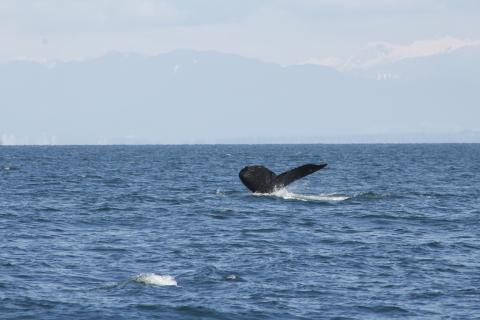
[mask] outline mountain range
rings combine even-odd
[[[339,71],[329,67],[308,64],[285,66],[225,53],[180,50],[148,57],[134,54],[112,53],[99,58],[80,61],[38,63],[30,61],[13,61],[0,64],[0,144],[71,144],[182,143],[383,142],[480,142],[479,105],[480,47],[467,47],[431,56],[411,58],[375,65],[365,70]]]

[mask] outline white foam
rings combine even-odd
[[[173,276],[167,275],[159,275],[152,273],[143,273],[145,274],[140,274],[134,278],[135,282],[147,284],[151,285],[164,286],[177,286],[177,282],[175,278]]]
[[[350,197],[346,195],[340,194],[331,194],[309,195],[299,194],[291,192],[284,188],[269,194],[255,194],[258,195],[265,196],[265,195],[269,196],[273,196],[288,200],[311,201],[343,201],[349,199]]]

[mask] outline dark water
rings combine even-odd
[[[0,319],[324,319],[472,319],[480,316],[480,145],[285,145],[263,146],[117,146],[95,147],[0,147]],[[245,164],[264,164],[278,172],[306,162],[329,162],[329,167],[290,186],[287,191],[268,196],[251,195],[240,183],[237,173]]]

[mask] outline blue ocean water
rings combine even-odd
[[[250,145],[174,146],[114,146],[0,147],[0,319],[472,319],[480,316],[480,145],[470,144],[412,145]],[[238,180],[238,171],[247,164],[264,164],[278,173],[308,162],[328,162],[328,167],[272,195],[252,195]]]

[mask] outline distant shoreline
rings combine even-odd
[[[298,143],[183,143],[147,144],[58,144],[54,145],[42,144],[29,144],[7,145],[0,145],[0,147],[113,147],[117,146],[126,147],[155,146],[267,146],[298,145],[341,145],[469,145],[480,144],[480,142],[342,142],[330,143],[326,142],[310,143],[311,142],[303,143]]]

